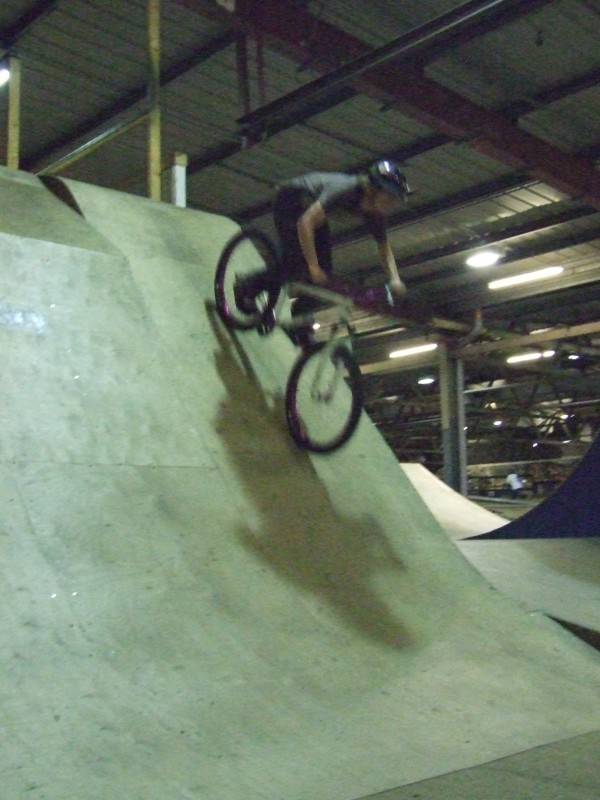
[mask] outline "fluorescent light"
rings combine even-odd
[[[434,383],[436,378],[427,376],[428,377],[423,377],[418,380],[418,384],[421,385],[429,385]]]
[[[546,279],[557,276],[565,270],[562,266],[554,266],[514,276],[496,280],[488,283],[488,288],[492,290],[505,288],[516,285]]]
[[[537,360],[541,358],[549,358],[555,355],[555,350],[548,350],[546,351],[541,351],[529,352],[511,356],[506,359],[507,363],[511,364],[529,361]]]
[[[0,86],[2,86],[8,82],[10,78],[10,72],[8,69],[4,68],[0,68]]]
[[[438,343],[429,343],[394,351],[389,354],[389,358],[400,358],[432,351],[438,347]]]
[[[501,256],[499,252],[492,250],[484,250],[473,254],[466,259],[466,264],[471,267],[476,268],[491,266],[497,263]]]

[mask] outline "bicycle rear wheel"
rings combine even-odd
[[[330,351],[325,344],[320,344],[302,353],[293,368],[287,383],[285,403],[287,423],[292,437],[299,446],[312,452],[325,453],[338,449],[348,441],[359,423],[363,400],[360,370],[348,348],[340,344]]]
[[[247,329],[255,327],[260,323],[264,314],[274,308],[279,292],[271,289],[263,291],[258,298],[258,309],[254,312],[248,313],[237,306],[233,290],[236,282],[243,282],[248,276],[266,272],[277,274],[278,258],[276,248],[268,236],[258,229],[249,228],[239,232],[227,243],[220,256],[215,273],[214,288],[216,305],[219,315],[227,327],[237,329]]]

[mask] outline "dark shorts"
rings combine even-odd
[[[302,252],[298,236],[297,225],[298,220],[309,206],[312,201],[303,190],[291,187],[280,189],[276,196],[273,211],[273,217],[279,240],[282,257],[282,283],[291,280],[301,280],[308,278],[306,261]],[[332,252],[330,230],[327,222],[315,231],[315,246],[319,264],[325,273],[332,274]]]
[[[263,290],[277,290],[282,284],[295,280],[300,281],[309,279],[307,264],[302,252],[298,236],[297,221],[313,201],[302,189],[287,187],[278,191],[273,205],[273,217],[278,236],[281,256],[277,273],[260,271],[244,278],[244,293],[251,298]],[[315,231],[315,247],[319,264],[326,274],[332,274],[331,240],[329,227],[326,223]],[[293,314],[303,314],[314,310],[320,306],[320,302],[312,298],[300,297],[294,303]]]

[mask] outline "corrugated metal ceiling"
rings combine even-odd
[[[350,0],[270,3],[242,0],[240,20],[211,0],[163,0],[161,6],[162,132],[165,167],[174,151],[189,155],[188,196],[190,205],[224,214],[271,229],[268,205],[276,182],[311,169],[358,169],[379,155],[392,154],[403,161],[416,195],[393,218],[390,237],[397,254],[406,261],[405,280],[443,302],[459,318],[480,305],[490,320],[529,327],[597,321],[600,278],[600,215],[581,198],[587,193],[585,166],[600,202],[595,164],[600,151],[600,0],[508,0],[493,2]],[[59,1],[5,0],[0,6],[0,38],[22,62],[21,167],[36,172],[110,127],[146,111],[147,60],[145,0],[63,0]],[[394,59],[381,70],[334,88],[314,105],[289,106],[268,119],[254,146],[244,148],[239,120],[246,113],[285,96],[344,62],[360,44],[375,49],[399,37],[412,42],[415,29],[430,36],[415,50]],[[146,194],[146,127],[142,123],[57,174],[140,194]],[[337,265],[346,277],[378,281],[372,247],[361,231],[348,224],[338,227]],[[489,278],[556,263],[566,266],[564,275],[551,285],[523,287],[500,298],[486,290]],[[465,255],[481,244],[496,242],[505,256],[497,268],[476,273],[464,266]],[[430,38],[440,16],[485,11],[485,19]],[[267,35],[260,50],[246,15],[256,13],[288,14],[289,26],[279,25],[268,16],[259,33]],[[235,42],[244,30],[247,36],[247,84],[241,71]],[[380,74],[399,90],[395,98],[376,89],[371,76]],[[403,90],[413,85],[437,97],[410,98]],[[0,104],[0,130],[7,129],[6,90]],[[566,195],[564,176],[572,162],[574,190]],[[531,164],[520,132],[534,136]],[[344,36],[354,37],[350,50],[340,56]],[[0,158],[6,158],[6,139],[0,136]],[[325,48],[320,24],[329,25]],[[259,80],[261,51],[264,58],[264,80]],[[561,154],[579,160],[559,164]],[[250,106],[243,105],[243,88],[247,88]],[[298,30],[298,20],[308,20],[304,30]],[[471,107],[473,116],[459,118]],[[533,163],[542,153],[543,165]]]

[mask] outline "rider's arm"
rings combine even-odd
[[[386,238],[377,242],[378,250],[381,263],[383,267],[387,272],[389,276],[389,282],[392,292],[397,295],[402,295],[407,291],[406,286],[399,276],[398,270],[395,258],[392,250]]]
[[[320,202],[316,201],[310,205],[308,209],[298,218],[297,227],[299,240],[304,257],[307,263],[310,276],[313,281],[318,284],[322,284],[327,282],[328,278],[326,274],[319,265],[315,244],[315,230],[326,222],[326,213]]]

